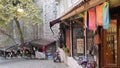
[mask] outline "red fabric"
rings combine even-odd
[[[89,16],[89,29],[92,30],[96,30],[96,19],[95,10],[96,9],[92,8],[88,10]]]
[[[44,46],[42,46],[42,51],[45,52],[46,51],[46,47]]]
[[[96,5],[96,13],[97,25],[99,26],[103,26],[103,22],[102,11],[102,5],[98,5],[97,7]]]

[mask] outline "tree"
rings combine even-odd
[[[24,36],[21,28],[20,21],[22,21],[27,24],[29,23],[38,24],[39,24],[41,20],[40,17],[39,12],[40,14],[40,8],[38,8],[36,7],[34,2],[32,1],[34,0],[0,0],[0,27],[7,27],[5,26],[9,25],[10,22],[14,20],[19,31],[17,32],[19,32],[21,45],[24,46]],[[1,32],[4,32],[7,36],[11,37],[11,36],[7,34],[3,31]]]

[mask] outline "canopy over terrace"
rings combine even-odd
[[[106,1],[109,1],[110,5],[110,9],[111,8],[115,7],[120,6],[120,0],[83,0],[82,2],[75,4],[75,6],[71,8],[70,7],[70,11],[67,11],[63,13],[65,14],[60,17],[50,22],[50,27],[51,27],[57,23],[61,21],[69,18],[75,15],[85,11],[93,7],[95,7],[95,6],[100,4]]]
[[[84,11],[89,9],[90,8],[91,8],[106,1],[107,0],[83,0],[83,1],[74,5],[75,6],[69,9],[71,10],[63,13],[65,14],[60,17],[50,22],[50,27],[51,27],[57,23],[62,22],[65,24],[66,23],[62,21],[71,17]],[[53,32],[53,31],[52,30],[52,32]]]
[[[37,39],[30,42],[31,45],[35,47],[39,47],[38,48],[42,46],[47,46],[53,44],[57,43],[56,42],[55,40],[42,38],[41,39]]]
[[[120,0],[83,0],[83,1],[77,4],[75,4],[77,5],[72,8],[71,9],[71,10],[67,12],[59,18],[61,19],[59,20],[64,20],[69,18],[75,15],[85,11],[93,7],[95,7],[95,6],[100,4],[106,1],[108,1],[110,4],[110,8],[116,7],[120,6]]]

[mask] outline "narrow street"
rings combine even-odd
[[[120,0],[0,0],[0,68],[120,68],[120,14]]]
[[[22,59],[23,60],[19,59],[13,59],[5,60],[4,58],[0,58],[0,68],[68,68],[64,66],[66,65],[63,63],[55,63],[51,60],[36,60],[38,59],[34,60],[30,60]]]

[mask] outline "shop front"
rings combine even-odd
[[[84,30],[83,26],[82,26],[77,23],[73,21],[75,23],[72,23],[72,54],[73,52],[72,56],[75,58],[76,58],[80,56],[84,56]]]
[[[96,31],[97,31],[98,34],[100,34],[100,43],[95,45],[97,48],[98,53],[95,54],[96,58],[94,58],[99,66],[97,67],[102,68],[120,68],[120,53],[119,55],[120,49],[120,15],[120,1],[118,0],[88,0],[88,1],[81,3],[73,8],[71,11],[61,17],[60,20],[63,21],[67,19],[67,20],[72,21],[67,23],[72,27],[69,27],[69,29],[65,28],[64,31],[63,35],[65,43],[68,47],[71,52],[73,57],[79,56],[81,55],[88,56],[89,51],[90,51],[93,44],[96,43],[94,39]],[[76,16],[79,16],[79,19],[82,12],[83,14],[83,19],[82,23],[83,25],[81,27],[81,21],[78,21]],[[62,23],[65,25],[66,25],[66,23]],[[87,14],[84,13],[87,11]],[[110,16],[109,14],[110,11]],[[87,17],[84,16],[86,15]],[[110,4],[110,8],[109,6]],[[103,13],[101,13],[102,11]],[[103,14],[103,16],[101,15]],[[71,47],[73,48],[70,48]]]
[[[120,23],[120,12],[119,14],[120,10],[120,7],[113,7],[115,8],[111,8],[110,11],[110,18],[111,16],[109,27],[107,30],[100,29],[102,30],[102,36],[101,34],[102,39],[102,43],[103,42],[101,46],[101,60],[102,64],[101,62],[101,68],[120,68],[120,58],[119,60],[120,56],[120,52],[119,54],[120,50],[119,47],[120,49],[120,42],[119,44],[120,38],[120,25],[119,27]]]

